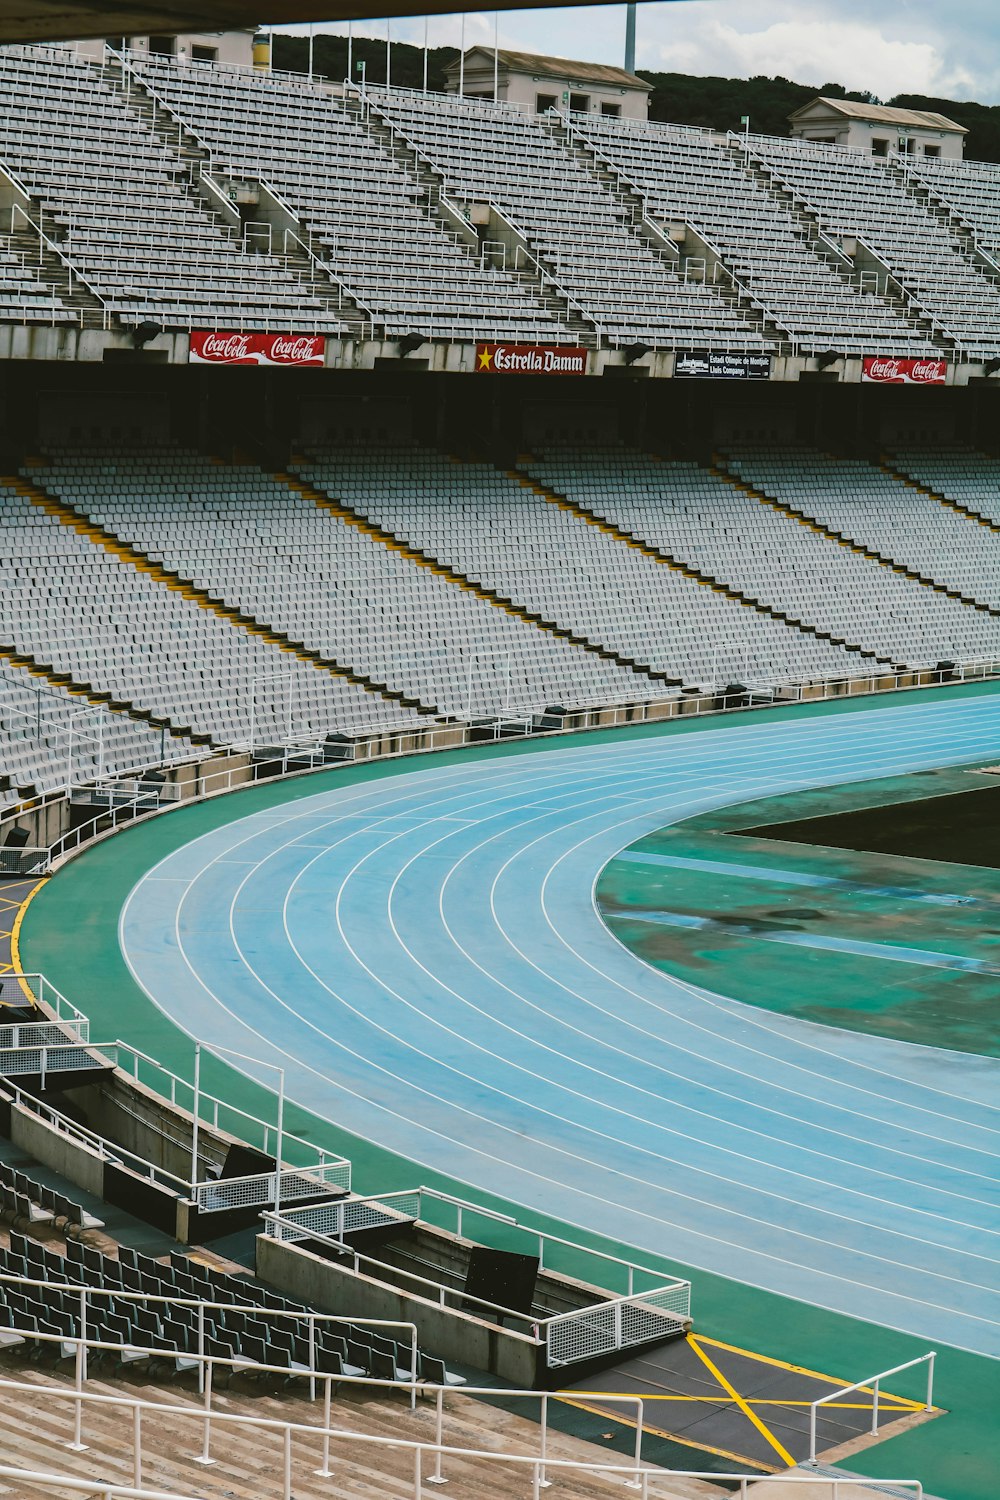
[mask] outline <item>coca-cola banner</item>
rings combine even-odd
[[[303,368],[324,366],[325,340],[322,336],[287,334],[193,331],[190,336],[189,362],[216,365],[255,365]]]
[[[942,359],[928,359],[874,356],[863,358],[862,382],[877,383],[943,385],[946,381],[946,361]]]
[[[494,343],[478,343],[476,349],[475,372],[499,374],[538,374],[585,375],[587,367],[587,350],[580,347]]]

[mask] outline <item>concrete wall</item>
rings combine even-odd
[[[75,1142],[20,1105],[13,1103],[11,1107],[11,1137],[12,1143],[86,1192],[102,1198],[104,1185],[104,1162],[97,1154],[85,1146]]]
[[[357,1318],[370,1317],[416,1323],[420,1346],[449,1362],[459,1363],[487,1371],[524,1389],[538,1387],[543,1377],[543,1349],[540,1341],[459,1311],[449,1309],[329,1261],[311,1251],[264,1236],[257,1237],[257,1275],[294,1298],[323,1310]]]

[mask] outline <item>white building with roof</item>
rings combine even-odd
[[[876,156],[885,156],[893,152],[909,155],[955,159],[963,158],[966,128],[936,112],[878,105],[820,96],[788,115],[793,137],[816,143],[837,145]]]
[[[497,99],[517,104],[540,114],[553,107],[564,107],[577,111],[646,121],[651,86],[633,73],[616,67],[500,49],[477,45],[465,52],[464,67],[458,58],[446,67],[447,92],[466,96],[493,99],[495,78]]]

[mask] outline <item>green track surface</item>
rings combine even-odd
[[[889,837],[898,826],[920,825],[923,801],[931,803],[927,842],[933,846],[934,823],[971,793],[978,805],[984,794],[1000,814],[1000,779],[969,768],[952,768],[804,792],[727,807],[644,837],[604,868],[596,892],[601,913],[615,935],[644,961],[671,975],[779,1013],[917,1043],[1000,1057],[1000,869],[783,840],[782,825],[836,837],[847,813],[850,827]],[[957,967],[945,968],[827,949],[784,945],[789,936],[807,943],[814,940],[877,944],[885,952],[910,949],[954,959]],[[837,888],[796,884],[796,876],[834,878]],[[698,929],[658,923],[662,915],[708,924]],[[990,972],[960,972],[965,960],[983,964]],[[935,895],[939,906],[912,899],[916,895]]]
[[[27,907],[20,935],[21,968],[42,972],[91,1017],[94,1040],[122,1038],[189,1079],[193,1068],[193,1043],[158,1010],[132,980],[118,945],[118,918],[125,899],[142,874],[171,851],[227,821],[322,792],[327,786],[388,778],[420,768],[413,759],[346,769],[252,789],[159,816],[103,842],[69,863]],[[927,1352],[923,1340],[767,1293],[663,1259],[643,1257],[648,1265],[691,1278],[697,1332],[851,1381]],[[928,1492],[953,1500],[997,1500],[995,1446],[1000,1397],[1000,1363],[944,1347],[939,1352],[934,1402],[950,1413],[863,1452],[849,1467],[872,1476],[919,1476]],[[286,1111],[287,1128],[353,1160],[355,1185],[359,1191],[384,1191],[423,1183],[464,1195],[471,1191],[483,1205],[516,1215],[519,1208],[463,1183],[426,1171],[292,1105]],[[249,1111],[273,1119],[275,1100],[266,1090],[209,1057],[203,1069],[204,1086]],[[705,718],[574,736],[573,744],[610,743],[624,735],[639,738],[725,731],[728,720]],[[899,696],[884,696],[769,711],[765,722],[816,715],[879,711],[899,704]],[[564,739],[443,752],[449,759],[480,759],[565,748]],[[531,1217],[540,1227],[616,1255],[629,1249],[556,1221]],[[1000,691],[999,684],[978,684],[907,694],[904,702],[976,696]],[[919,1373],[890,1382],[895,1395],[920,1396]]]

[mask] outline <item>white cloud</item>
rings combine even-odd
[[[933,92],[939,82],[940,62],[932,44],[884,36],[876,27],[831,18],[823,21],[783,20],[756,32],[739,31],[734,25],[711,19],[695,38],[671,39],[644,49],[643,65],[668,70],[741,77],[780,75],[798,82],[819,85],[828,81],[838,82],[853,90],[870,89],[884,97],[900,92]]]
[[[806,84],[838,82],[852,89],[869,89],[881,98],[913,92],[1000,103],[1000,0],[880,0],[776,0],[663,0],[638,7],[638,62],[644,68],[739,77],[778,74]],[[595,61],[621,61],[624,43],[624,6],[615,6],[500,12],[499,45]],[[459,15],[430,17],[430,46],[459,45],[462,32]],[[494,12],[480,12],[466,16],[465,45],[494,40]],[[422,45],[424,19],[400,19],[392,21],[392,37]],[[355,34],[385,38],[385,22],[357,22]],[[343,33],[347,26],[332,24],[317,29]]]

